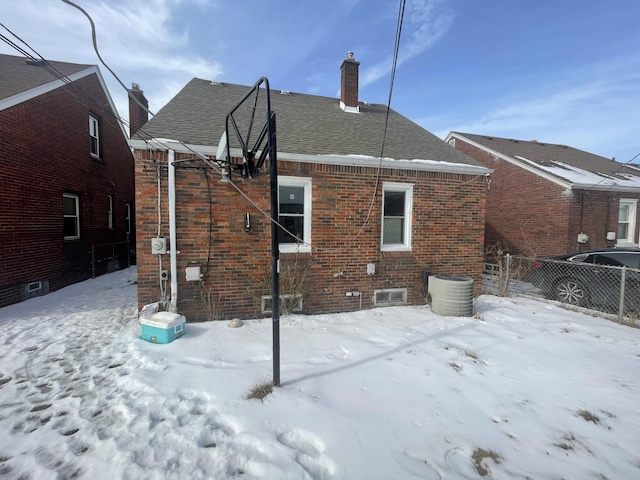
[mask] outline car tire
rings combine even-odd
[[[589,293],[581,281],[573,278],[562,278],[555,283],[555,297],[561,302],[579,306],[588,306]]]

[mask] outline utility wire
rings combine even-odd
[[[84,9],[69,0],[60,0],[63,2],[79,10],[86,16],[89,21],[91,26],[93,47],[100,61],[114,77],[121,86],[127,91],[129,96],[142,108],[150,115],[156,116],[134,96],[131,93],[113,70],[105,62],[99,52],[97,41],[96,28],[92,18]],[[312,245],[304,241],[289,231],[274,218],[262,209],[259,205],[237,186],[234,182],[229,181],[233,188],[239,193],[255,208],[263,215],[284,231],[304,244],[311,246]],[[197,152],[180,140],[176,141],[195,155],[214,170],[218,174],[224,177],[224,172],[221,171],[218,166],[207,157],[199,152]],[[171,135],[177,139],[177,137],[167,125],[158,118],[157,120]],[[155,142],[162,143],[149,135],[147,135],[151,141]],[[139,132],[144,129],[140,129]]]
[[[360,230],[351,241],[355,241],[367,225],[374,205],[380,178],[381,163],[384,153],[384,148],[387,129],[398,55],[406,0],[401,0],[399,8],[390,86],[386,113],[384,130],[375,188],[367,215]],[[95,23],[89,14],[82,8],[70,0],[60,0],[77,9],[85,15],[89,21],[91,26],[93,47],[99,60],[125,90],[132,99],[151,116],[156,116],[136,98],[123,83],[115,72],[109,67],[100,54],[98,49]],[[330,251],[313,245],[299,238],[283,226],[272,216],[263,209],[233,182],[229,181],[233,188],[266,218],[294,238],[301,244],[323,251]],[[213,170],[224,178],[225,175],[214,162],[204,155],[194,150],[179,139],[166,124],[159,119],[156,119],[182,146],[199,158]],[[168,148],[169,146],[143,132],[143,128],[137,131],[142,137],[146,136],[148,140],[163,145]]]
[[[390,82],[389,90],[381,148],[378,164],[375,184],[368,211],[364,221],[359,231],[351,240],[353,243],[361,234],[368,223],[376,201],[378,188],[379,188],[382,163],[384,156],[384,152],[390,112],[390,108],[395,78],[403,22],[406,0],[400,0],[395,39]]]
[[[89,100],[94,102],[95,104],[103,106],[100,101],[84,90],[47,60],[25,41],[5,25],[0,22],[0,26],[12,35],[34,53],[32,54],[16,43],[2,34],[0,34],[0,39],[20,53],[26,58],[31,61],[39,67],[50,73],[54,77],[63,82],[66,86],[71,88]],[[109,108],[105,108],[111,115],[123,125],[128,126],[128,122],[114,111]],[[74,97],[76,101],[85,107],[89,108],[89,106],[70,90],[67,91]]]
[[[625,167],[627,166],[637,158],[640,156],[640,151],[638,154],[634,155],[631,159],[624,163],[617,169],[610,175],[615,175]],[[604,178],[603,178],[598,182],[587,189],[583,190],[586,192],[593,189],[598,185],[607,180],[611,177],[609,176]]]

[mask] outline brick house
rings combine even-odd
[[[130,252],[125,242],[134,240],[134,178],[133,159],[123,127],[115,114],[116,110],[97,67],[54,61],[39,61],[8,55],[0,55],[0,182],[3,193],[0,197],[0,244],[2,263],[0,270],[0,306],[16,303],[31,297],[44,294],[113,269],[128,265]]]
[[[482,270],[485,198],[487,169],[396,112],[390,109],[384,151],[381,156],[387,106],[358,101],[358,62],[350,55],[341,65],[341,99],[271,90],[271,105],[277,116],[278,187],[279,211],[273,215],[283,225],[294,230],[299,240],[280,231],[280,294],[290,305],[284,309],[309,313],[349,311],[391,304],[425,304],[425,272],[466,275],[475,279],[475,293],[479,293]],[[168,162],[175,166],[175,202],[176,244],[165,247],[177,251],[176,309],[191,321],[237,317],[254,318],[270,311],[270,288],[271,236],[269,175],[264,175],[233,186],[199,160],[197,155],[215,156],[227,114],[252,87],[193,79],[129,141],[135,149],[138,247],[138,306],[158,301],[169,302],[170,285],[163,271],[169,269],[169,255],[152,250],[152,239],[168,236]]]
[[[452,131],[445,140],[457,149],[493,170],[490,187],[487,196],[485,245],[488,249],[499,243],[510,252],[532,256],[552,256],[598,248],[621,246],[638,246],[638,201],[640,197],[640,168],[636,165],[628,165],[564,145],[493,137]]]

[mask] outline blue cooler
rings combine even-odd
[[[186,320],[184,316],[174,313],[164,311],[152,314],[150,317],[144,316],[140,317],[141,330],[142,332],[141,336],[143,339],[153,343],[165,344],[170,343],[177,338],[181,337],[185,332]]]

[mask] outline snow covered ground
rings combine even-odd
[[[20,479],[297,479],[625,479],[640,478],[640,330],[530,299],[482,296],[475,301],[475,318],[440,317],[425,307],[396,307],[341,314],[310,316],[294,315],[281,318],[281,386],[262,401],[245,399],[251,388],[272,378],[271,319],[247,321],[242,328],[228,328],[228,322],[188,324],[185,336],[166,346],[142,341],[136,311],[135,267],[78,284],[52,294],[0,309],[0,477]]]

